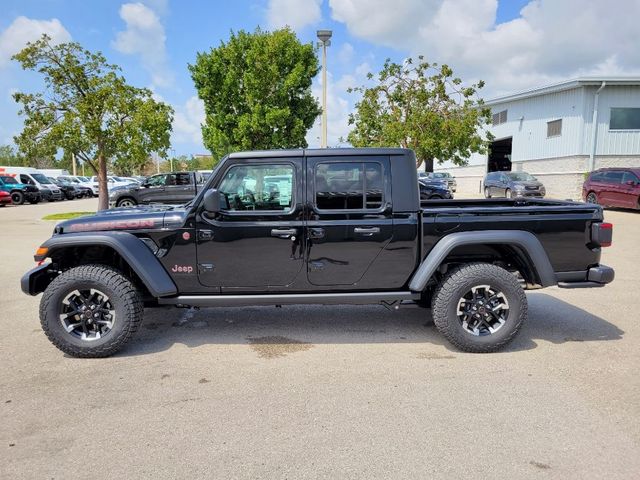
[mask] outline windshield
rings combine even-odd
[[[517,181],[536,181],[537,179],[531,175],[525,172],[509,172],[505,174],[512,180]]]
[[[31,174],[32,178],[41,184],[48,184],[52,182],[46,177],[42,174],[38,173],[34,173],[36,174]]]
[[[6,184],[16,184],[18,183],[15,178],[8,176],[1,176],[0,179]]]

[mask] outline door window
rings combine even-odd
[[[165,184],[166,176],[164,175],[154,175],[156,176],[149,177],[147,181],[147,184],[151,186],[164,186]]]
[[[315,176],[315,202],[318,209],[323,210],[378,210],[383,206],[384,186],[384,178],[381,164],[374,162],[333,162],[331,163],[320,163],[316,165]]]
[[[607,172],[605,175],[605,180],[607,183],[616,184],[622,184],[623,172],[619,171],[610,171],[612,172]]]
[[[35,183],[28,175],[22,174],[20,176],[20,182],[24,184],[33,185],[35,185]]]
[[[627,182],[628,182],[632,181],[637,183],[639,181],[637,176],[634,174],[630,172],[624,172],[623,174],[622,183],[627,184]]]
[[[293,194],[295,190],[294,173],[294,167],[290,164],[264,164],[248,165],[244,164],[234,166],[229,169],[222,180],[218,189],[224,196],[227,202],[229,211],[289,211],[293,204]]]
[[[175,181],[176,185],[181,186],[186,186],[190,185],[190,174],[186,173],[177,173],[179,174],[175,174]]]

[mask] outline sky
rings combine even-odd
[[[120,65],[127,80],[133,85],[150,88],[157,98],[170,104],[175,110],[172,138],[172,155],[208,153],[202,143],[200,124],[204,121],[204,110],[186,66],[194,62],[197,52],[205,52],[228,39],[230,31],[279,28],[288,25],[296,32],[302,42],[316,42],[316,29],[333,30],[332,44],[328,49],[328,137],[330,146],[337,146],[349,131],[348,118],[358,97],[347,92],[348,88],[366,83],[366,73],[378,71],[386,58],[399,62],[410,56],[424,55],[430,62],[447,63],[466,83],[482,79],[487,83],[482,95],[485,99],[579,76],[600,75],[640,75],[640,29],[637,24],[640,13],[640,0],[350,0],[238,0],[234,1],[146,0],[127,2],[111,0],[0,0],[0,144],[12,144],[12,137],[21,131],[22,123],[11,95],[16,91],[35,91],[43,85],[37,73],[23,71],[10,58],[28,42],[47,32],[56,42],[77,41],[88,49],[101,51],[109,61]],[[319,147],[320,127],[319,120],[306,136],[310,146]],[[320,74],[313,84],[314,96],[321,98]]]

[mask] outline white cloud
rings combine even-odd
[[[5,30],[0,33],[0,68],[7,64],[13,55],[19,52],[28,42],[37,40],[43,33],[51,36],[53,44],[67,42],[71,40],[71,36],[59,20],[55,18],[50,20],[36,20],[21,16],[15,19]]]
[[[516,90],[585,74],[637,74],[640,70],[640,59],[637,47],[640,43],[640,30],[637,26],[637,20],[640,16],[640,2],[636,0],[626,1],[623,8],[613,8],[609,2],[586,2],[582,0],[532,0],[521,11],[517,18],[501,24],[496,23],[498,0],[398,0],[391,2],[384,0],[329,0],[333,19],[345,23],[351,34],[375,43],[401,49],[414,55],[424,54],[427,60],[450,64],[457,74],[469,80],[481,78],[487,82],[487,92],[492,94]]]
[[[205,114],[204,103],[198,97],[194,95],[187,100],[184,105],[175,108],[173,127],[174,139],[178,142],[191,142],[197,144],[202,145],[202,138],[201,125],[205,120]]]
[[[320,21],[322,17],[320,5],[321,6],[322,0],[269,0],[266,15],[268,24],[270,28],[280,28],[286,26],[290,26],[293,30],[297,30]]]
[[[173,84],[173,75],[167,65],[166,50],[166,37],[164,27],[155,11],[141,3],[126,3],[121,6],[119,13],[126,25],[126,29],[117,33],[113,46],[116,50],[126,54],[140,54],[143,66],[151,74],[153,86],[165,87]]]
[[[352,61],[354,54],[354,47],[350,43],[346,42],[341,45],[338,51],[338,55],[337,56],[339,61],[344,64],[348,64]]]

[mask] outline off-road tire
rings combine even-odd
[[[16,205],[23,205],[25,201],[25,196],[23,192],[17,191],[15,191],[11,193],[11,195],[12,203]]]
[[[502,268],[491,264],[481,263],[472,263],[455,268],[446,274],[434,293],[432,304],[432,315],[436,327],[449,342],[462,351],[477,353],[486,353],[498,351],[507,345],[517,334],[527,316],[527,300],[524,291],[513,274]],[[487,285],[497,289],[505,295],[509,304],[509,312],[506,321],[502,327],[494,333],[484,336],[476,336],[464,329],[457,313],[458,303],[462,296],[476,285]]]
[[[84,265],[67,270],[55,278],[44,291],[40,305],[40,318],[42,327],[49,340],[60,350],[74,357],[85,358],[96,358],[110,356],[123,348],[137,330],[143,318],[143,303],[140,295],[134,284],[119,271],[111,267],[102,265]],[[103,292],[110,298],[116,314],[112,329],[103,337],[93,341],[82,340],[69,334],[63,327],[59,317],[63,298],[74,290],[94,288]]]

